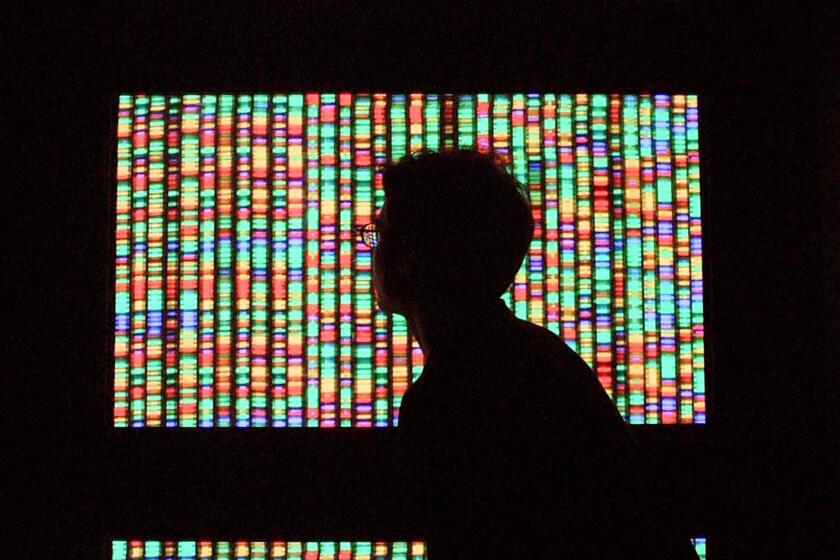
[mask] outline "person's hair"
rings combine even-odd
[[[498,298],[509,288],[526,254],[534,233],[534,223],[527,189],[509,173],[507,159],[498,153],[461,149],[446,149],[438,153],[425,149],[404,156],[397,162],[383,165],[383,183],[388,209],[388,229],[414,250],[419,266],[414,279],[420,294],[432,297],[445,296],[462,300]]]

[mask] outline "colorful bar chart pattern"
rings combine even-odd
[[[426,548],[424,542],[383,542],[377,541],[355,542],[246,541],[227,542],[223,541],[155,541],[130,540],[132,541],[113,541],[111,560],[375,560],[426,560]]]
[[[517,316],[553,330],[590,365],[626,420],[632,424],[701,424],[706,422],[702,248],[697,95],[655,94],[409,94],[321,93],[120,95],[116,145],[116,225],[114,423],[116,427],[384,427],[397,426],[401,396],[423,370],[423,356],[403,317],[377,310],[372,290],[371,250],[358,239],[353,227],[369,223],[385,200],[380,165],[420,149],[472,148],[504,154],[515,177],[529,190],[536,227],[528,254],[504,300]]]
[[[425,544],[421,542],[350,542],[238,541],[234,542],[216,541],[160,541],[125,540],[112,542],[111,560],[426,560]],[[700,560],[706,560],[706,538],[691,539]]]

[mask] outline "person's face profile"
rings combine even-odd
[[[377,306],[382,310],[388,312],[394,311],[394,309],[388,293],[385,287],[385,276],[388,264],[387,259],[383,258],[383,243],[387,243],[387,235],[385,232],[387,216],[387,200],[374,218],[373,221],[377,229],[378,237],[378,244],[373,248],[372,263],[374,286],[374,293]]]

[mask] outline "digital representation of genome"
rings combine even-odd
[[[423,356],[402,318],[376,309],[371,279],[371,250],[359,239],[354,228],[369,223],[385,199],[378,166],[420,149],[471,148],[505,154],[511,172],[528,190],[537,227],[527,255],[504,300],[517,316],[554,331],[590,365],[624,417],[631,424],[705,423],[706,419],[698,97],[689,94],[419,93],[303,92],[299,93],[120,95],[117,103],[115,151],[115,314],[113,408],[115,427],[395,427],[402,395],[423,370]]]

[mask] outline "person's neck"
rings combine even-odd
[[[405,315],[409,326],[409,331],[417,340],[423,352],[426,364],[434,357],[462,346],[462,342],[477,335],[476,330],[486,325],[486,320],[502,303],[498,299],[476,302],[437,301],[432,303],[415,304]]]

